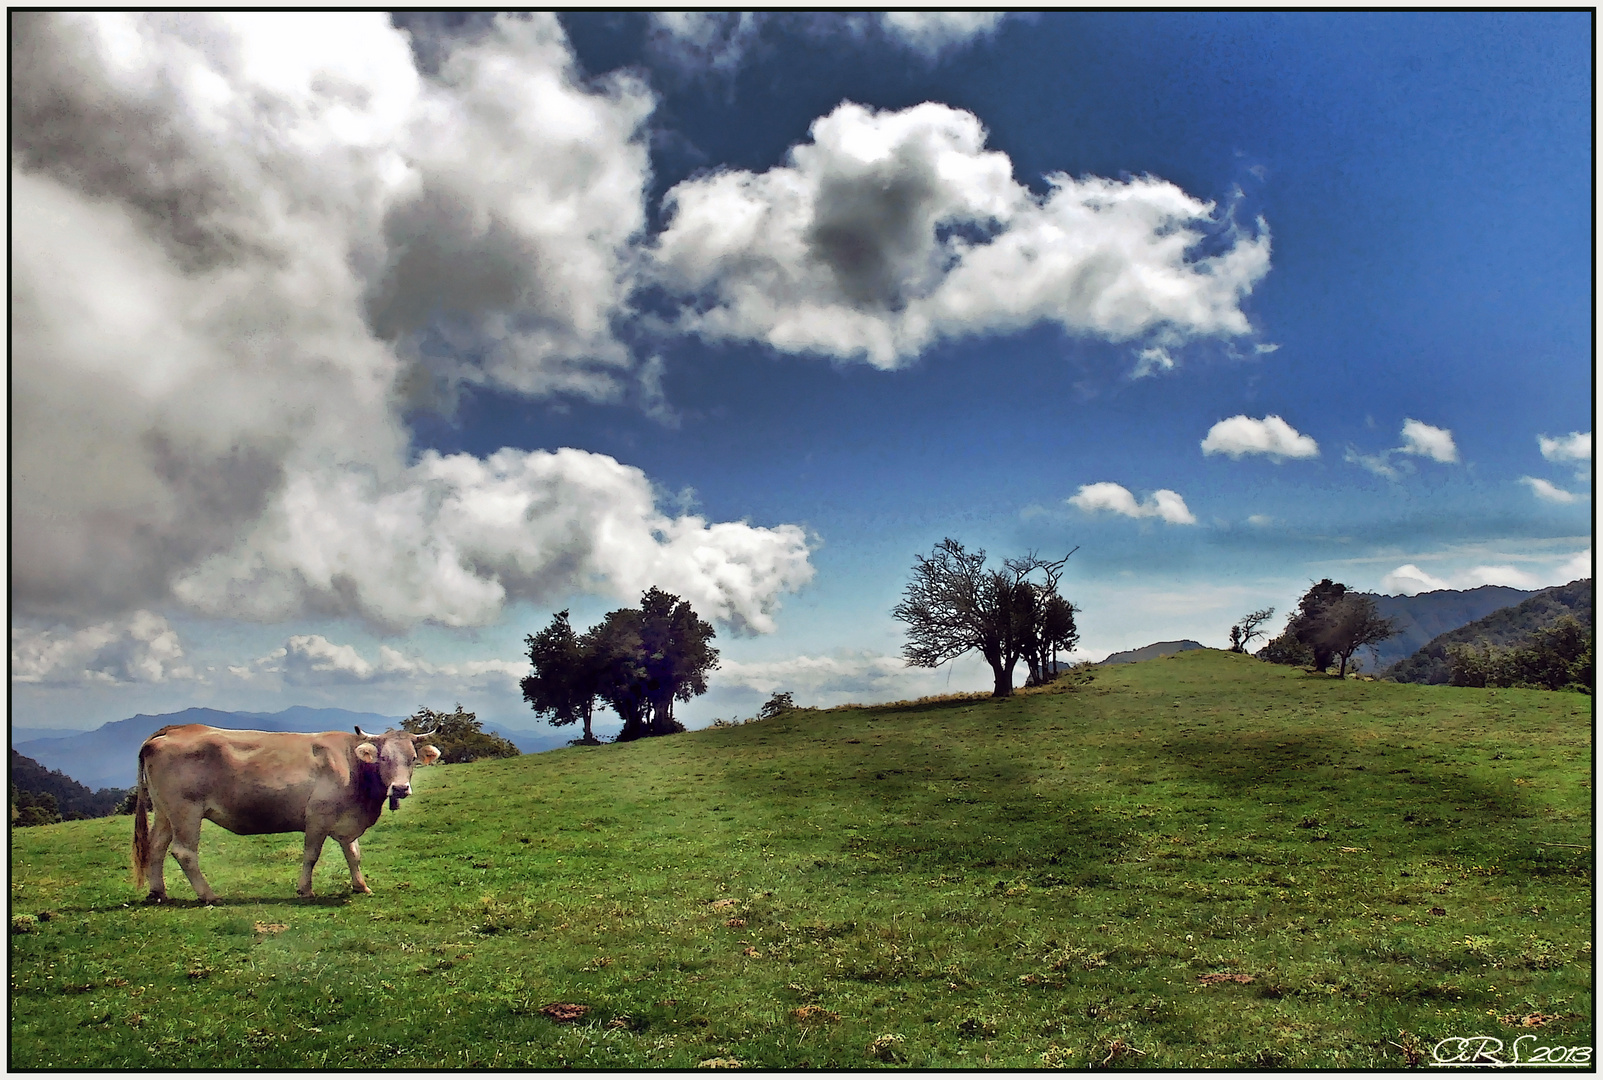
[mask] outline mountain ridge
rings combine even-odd
[[[1411,656],[1438,636],[1480,619],[1499,609],[1515,605],[1537,594],[1538,590],[1521,590],[1506,586],[1486,585],[1467,590],[1435,590],[1409,596],[1368,593],[1358,594],[1374,600],[1378,615],[1397,620],[1398,633],[1375,647],[1375,656],[1365,656],[1365,671],[1380,672]]]
[[[1379,676],[1399,682],[1435,685],[1447,684],[1450,676],[1448,649],[1450,645],[1473,643],[1484,639],[1495,646],[1506,647],[1525,640],[1533,633],[1565,614],[1573,615],[1590,628],[1593,624],[1593,587],[1591,578],[1585,578],[1537,592],[1520,603],[1497,609],[1481,618],[1439,634],[1413,653],[1383,669]]]

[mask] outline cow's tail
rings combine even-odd
[[[134,882],[137,887],[144,887],[147,878],[146,867],[150,849],[149,836],[148,812],[151,806],[143,745],[139,756],[138,773],[135,797],[133,847],[132,853]]]

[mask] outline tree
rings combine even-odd
[[[53,799],[49,813],[57,815],[54,820],[72,820],[102,817],[112,815],[127,793],[124,789],[104,788],[94,791],[58,770],[52,770],[12,749],[9,768],[10,788],[13,792],[30,792],[36,795],[49,794]],[[43,805],[37,802],[28,805],[37,806]]]
[[[932,668],[971,650],[980,652],[994,673],[993,697],[1011,696],[1013,672],[1020,658],[1028,660],[1033,681],[1043,681],[1058,648],[1071,648],[1077,639],[1072,606],[1055,592],[1064,559],[1050,564],[1033,555],[1005,562],[1002,570],[986,570],[984,550],[969,553],[960,542],[947,538],[935,547],[930,557],[916,556],[912,579],[892,615],[909,626],[903,655],[909,665]],[[1045,583],[1030,581],[1031,573],[1042,571]]]
[[[1271,662],[1306,665],[1317,671],[1326,671],[1336,660],[1340,662],[1339,674],[1344,677],[1353,654],[1363,646],[1376,644],[1396,634],[1395,621],[1380,617],[1371,598],[1350,593],[1345,585],[1326,578],[1313,585],[1302,598],[1282,634],[1267,644],[1257,655]]]
[[[1015,609],[1023,625],[1019,628],[1024,638],[1023,657],[1029,668],[1026,686],[1042,685],[1053,680],[1057,673],[1057,652],[1072,650],[1079,640],[1074,615],[1076,607],[1058,594],[1058,581],[1071,552],[1053,563],[1042,560],[1033,551],[1022,559],[1007,560],[1005,565],[1015,582]],[[1039,583],[1030,580],[1030,575],[1039,571],[1045,579]]]
[[[1523,646],[1500,648],[1484,640],[1475,645],[1455,644],[1448,646],[1451,685],[1479,687],[1517,687],[1554,690],[1568,689],[1590,694],[1593,680],[1593,653],[1590,629],[1571,616],[1566,615],[1534,633]]]
[[[760,709],[757,715],[757,719],[766,720],[774,718],[785,712],[797,709],[792,693],[776,691]]]
[[[439,712],[425,706],[402,722],[402,729],[415,734],[431,732],[430,742],[440,750],[440,764],[472,762],[476,760],[518,756],[521,752],[515,744],[496,734],[483,731],[475,713],[464,710],[459,702],[452,713]]]
[[[1306,665],[1317,671],[1325,671],[1337,655],[1316,632],[1321,623],[1326,608],[1342,598],[1347,592],[1346,586],[1327,578],[1313,585],[1299,602],[1298,608],[1280,635],[1266,644],[1258,654],[1259,658],[1276,663]]]
[[[20,790],[13,793],[12,807],[15,813],[11,823],[23,827],[57,823],[62,821],[56,797],[48,792],[35,792]]]
[[[1274,616],[1276,610],[1272,607],[1245,614],[1230,631],[1230,651],[1241,653],[1245,653],[1249,644],[1256,638],[1264,637],[1266,633],[1258,628]]]
[[[1318,618],[1309,628],[1310,644],[1314,650],[1317,663],[1323,649],[1340,661],[1339,676],[1345,677],[1350,659],[1359,648],[1386,640],[1397,632],[1395,621],[1379,615],[1374,602],[1370,597],[1348,593],[1324,606]]]
[[[595,666],[599,696],[623,720],[623,727],[616,738],[620,741],[628,741],[648,735],[647,715],[649,707],[640,614],[638,610],[625,608],[609,612],[599,625],[584,634],[585,647]]]
[[[654,586],[642,596],[640,632],[649,716],[646,734],[657,735],[681,732],[685,729],[674,717],[674,701],[689,701],[707,690],[706,672],[717,666],[719,654],[710,644],[715,635],[712,626],[699,618],[689,603]]]
[[[553,727],[583,721],[583,735],[579,742],[590,746],[597,743],[592,731],[592,719],[595,700],[599,692],[602,670],[591,644],[573,632],[566,609],[554,615],[550,625],[538,634],[527,636],[528,654],[534,672],[521,681],[523,696],[537,714],[545,714]]]
[[[689,603],[654,586],[643,593],[640,607],[610,611],[598,625],[575,637],[565,611],[558,614],[546,629],[527,638],[533,672],[523,680],[524,698],[556,726],[584,718],[587,741],[595,741],[590,731],[590,714],[597,697],[615,711],[623,722],[618,742],[685,730],[674,714],[675,702],[688,701],[707,690],[707,673],[718,665],[719,651],[710,645],[715,635],[712,626],[698,617]]]

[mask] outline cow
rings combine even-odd
[[[375,736],[355,727],[355,735],[336,731],[314,734],[222,729],[193,724],[163,726],[139,747],[133,845],[135,885],[150,884],[148,903],[165,901],[164,862],[169,846],[201,902],[211,904],[219,899],[199,869],[198,850],[202,818],[240,835],[305,832],[305,846],[297,894],[312,897],[313,871],[327,836],[337,839],[348,863],[353,893],[371,893],[361,873],[358,838],[380,818],[386,797],[393,812],[408,795],[415,765],[433,763],[441,754],[435,746],[419,744],[429,735],[390,730]]]

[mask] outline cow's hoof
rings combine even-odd
[[[163,893],[160,894],[152,892],[144,899],[143,903],[152,905],[157,904],[161,904],[167,902],[167,896]]]
[[[371,895],[373,890],[369,887],[364,885],[360,887],[353,888],[352,893],[359,894]]]

